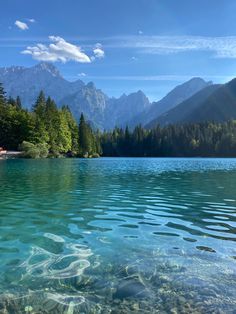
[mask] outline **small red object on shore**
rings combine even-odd
[[[2,154],[6,154],[7,153],[7,149],[6,151],[3,147],[0,147],[0,156]]]

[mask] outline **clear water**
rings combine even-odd
[[[236,313],[236,159],[112,159],[80,160],[9,160],[0,162],[0,313],[177,313]]]

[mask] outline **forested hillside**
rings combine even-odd
[[[137,126],[131,133],[128,128],[124,129],[116,128],[114,131],[102,134],[101,139],[101,144],[103,152],[103,156],[110,156],[145,157],[229,157],[236,157],[236,121],[231,121],[220,124],[211,122],[180,125],[171,125],[164,127],[157,126],[150,130]]]
[[[43,92],[40,92],[36,102],[30,111],[23,109],[19,96],[16,100],[12,98],[6,99],[4,89],[0,84],[0,146],[10,149],[27,151],[27,157],[48,157],[46,156],[58,157],[65,154],[73,156],[88,156],[100,153],[100,149],[97,145],[98,141],[96,141],[95,136],[89,124],[85,122],[83,114],[81,116],[79,126],[67,106],[58,109],[54,101],[49,97],[46,99]]]
[[[102,133],[92,129],[82,113],[78,125],[68,107],[65,106],[59,109],[54,101],[49,97],[46,99],[43,92],[40,93],[31,111],[22,108],[20,97],[6,99],[3,88],[0,84],[0,146],[7,149],[22,150],[25,157],[37,158],[42,157],[59,157],[63,156],[78,157],[117,156],[116,157],[126,156],[135,157],[192,157],[196,156],[209,157],[217,156],[224,157],[236,157],[236,121],[229,121],[222,123],[211,122],[186,124],[182,125],[170,125],[163,127],[158,126],[149,130],[137,125],[132,132],[127,126],[125,129],[120,128],[116,128],[112,131]]]

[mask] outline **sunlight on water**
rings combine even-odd
[[[232,159],[127,159],[72,160],[12,160],[0,162],[0,197],[1,201],[0,216],[0,255],[1,259],[0,278],[0,313],[108,313],[112,311],[116,313],[235,313],[236,303],[236,199],[235,195],[236,175],[236,160]]]
[[[72,278],[81,275],[86,268],[90,266],[89,262],[86,258],[92,254],[90,250],[84,246],[74,245],[66,245],[65,247],[70,250],[70,254],[54,254],[47,251],[41,248],[35,247],[32,248],[29,258],[20,266],[25,268],[27,276],[37,277],[51,279],[55,279]]]

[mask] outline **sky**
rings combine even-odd
[[[224,83],[236,76],[236,0],[230,0],[58,0],[9,0],[1,2],[0,19],[0,67],[16,65],[30,67],[41,61],[53,62],[60,71],[63,77],[71,81],[81,79],[86,82],[92,81],[109,96],[118,96],[141,90],[153,101],[159,99],[176,86],[193,77],[201,77],[208,81],[211,80],[216,83]]]

